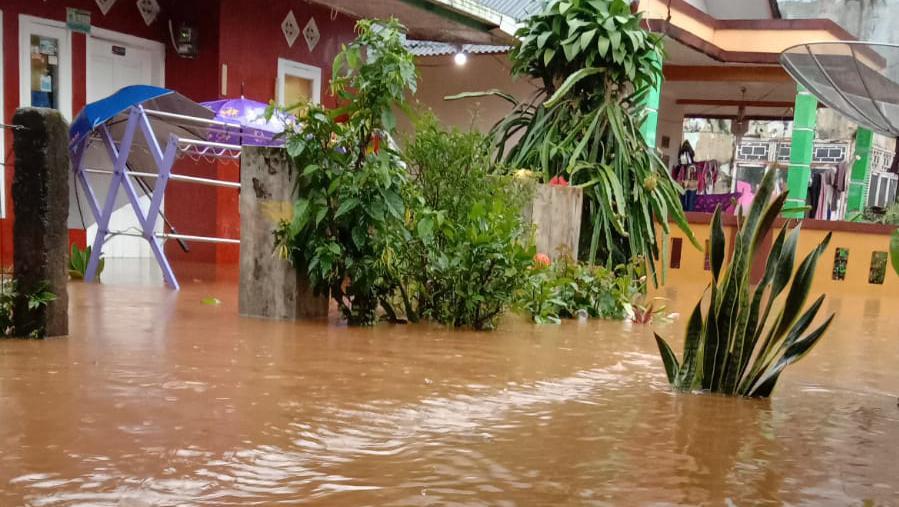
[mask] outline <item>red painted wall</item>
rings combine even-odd
[[[198,102],[213,100],[219,97],[219,58],[220,54],[218,32],[219,17],[218,0],[172,1],[177,7],[172,14],[174,23],[187,22],[193,24],[198,30],[198,57],[194,59],[179,58],[168,43],[166,57],[166,86]],[[203,236],[217,236],[217,192],[215,187],[171,181],[165,194],[165,214],[179,233]],[[216,261],[217,246],[211,243],[189,243],[190,253],[183,252],[176,241],[168,241],[165,248],[166,253],[172,263],[176,264],[182,261],[212,263]],[[183,157],[175,165],[173,169],[176,174],[213,178],[217,176],[216,164],[204,161],[197,162]]]
[[[246,98],[266,102],[276,97],[277,58],[284,58],[322,68],[322,98],[325,105],[333,108],[335,100],[327,93],[332,61],[342,46],[354,38],[355,20],[301,0],[271,0],[264,2],[249,2],[242,0],[222,0],[221,5],[219,41],[220,63],[228,66],[228,94],[233,97],[239,96],[242,90]],[[218,211],[217,235],[221,237],[239,237],[239,195],[234,190],[219,188],[217,201]],[[301,30],[313,16],[322,35],[318,43],[311,52],[301,33],[291,48],[282,33],[281,23],[292,9]],[[219,263],[238,262],[239,247],[230,245],[219,245],[217,259]],[[238,166],[233,164],[219,164],[218,178],[235,181],[239,179]]]
[[[93,0],[2,0],[0,8],[3,12],[3,38],[2,45],[4,68],[4,109],[2,116],[3,122],[10,121],[20,103],[19,90],[19,15],[22,14],[59,21],[65,21],[67,6],[91,11],[94,26],[161,41],[159,21],[147,27],[133,2],[122,1],[115,4],[107,16],[103,16]],[[14,218],[14,205],[11,201],[11,186],[14,172],[12,148],[13,144],[12,132],[4,129],[6,152],[2,158],[7,162],[5,179],[7,202],[7,218],[0,220],[0,264],[7,266],[12,263],[12,226]],[[72,109],[74,115],[84,106],[86,99],[86,58],[85,54],[86,40],[85,35],[76,33],[72,37]]]

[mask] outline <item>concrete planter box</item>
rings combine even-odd
[[[281,219],[292,218],[293,203],[290,165],[284,149],[244,146],[241,156],[241,186],[240,205],[241,227],[239,309],[240,315],[287,320],[327,317],[330,299],[323,296],[314,296],[305,273],[297,272],[290,263],[274,254],[274,238],[272,233]]]
[[[538,253],[545,253],[555,260],[559,255],[561,250],[570,252],[573,257],[577,259],[583,204],[583,189],[569,187],[553,186],[543,184],[536,186],[534,196],[530,205],[524,210],[525,218],[536,226],[536,241]]]

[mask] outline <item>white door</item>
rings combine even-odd
[[[124,87],[137,84],[164,86],[164,46],[157,42],[95,28],[87,42],[87,103],[104,98]],[[122,236],[114,236],[106,242],[103,252],[106,257],[121,258],[153,257],[147,242],[141,238]],[[113,212],[109,226],[110,231],[140,232],[139,223],[130,205],[120,194],[118,203],[120,207]],[[150,198],[144,194],[140,186],[134,182],[143,210],[149,209]],[[87,242],[92,245],[98,227],[94,224],[87,228]],[[108,187],[109,178],[101,179],[91,175],[97,186],[104,188]],[[157,220],[156,231],[162,233],[163,221]],[[97,197],[102,206],[105,196],[101,191]],[[104,162],[87,160],[87,166]],[[133,168],[153,172],[156,168]]]

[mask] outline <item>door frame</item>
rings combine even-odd
[[[151,73],[154,83],[144,83],[161,87],[165,87],[165,44],[160,42],[102,28],[92,27],[91,32],[87,38],[85,52],[85,61],[86,97],[91,97],[94,82],[91,78],[90,56],[94,45],[100,40],[138,48],[149,51],[154,56]]]
[[[120,45],[147,51],[151,54],[151,82],[142,84],[165,87],[165,58],[166,48],[165,44],[160,42],[106,29],[93,27],[90,35],[86,37],[85,56],[86,101],[102,99],[94,94],[98,80],[93,79],[96,69],[92,69],[91,62],[91,56],[101,42],[116,45]],[[111,258],[146,259],[152,258],[152,252],[147,243],[140,238],[119,237],[112,243],[107,239],[106,248],[107,256]],[[96,222],[85,229],[89,245],[92,241],[97,229]],[[135,220],[134,225],[138,225],[134,216],[129,205],[125,204],[126,214]],[[161,220],[156,220],[156,227],[158,232],[162,232],[163,225]],[[165,204],[164,198],[160,205],[160,211],[164,210]],[[139,197],[144,203],[144,195]]]
[[[22,107],[31,107],[31,91],[30,74],[26,75],[26,69],[30,71],[30,36],[34,34],[43,35],[59,39],[59,95],[58,100],[60,112],[67,121],[72,121],[72,99],[73,95],[72,84],[72,32],[66,29],[66,23],[49,19],[19,14],[19,73],[20,93],[19,102]]]
[[[289,104],[284,104],[284,95],[285,89],[284,82],[286,76],[292,76],[312,81],[312,103],[319,104],[321,100],[322,68],[283,58],[278,58],[276,85],[276,91],[277,103],[282,106],[289,106]]]

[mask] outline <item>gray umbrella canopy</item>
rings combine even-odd
[[[823,103],[857,123],[889,137],[899,137],[899,45],[868,42],[845,41],[841,42],[822,42],[802,44],[787,49],[780,55],[780,61],[788,73],[803,85]]]

